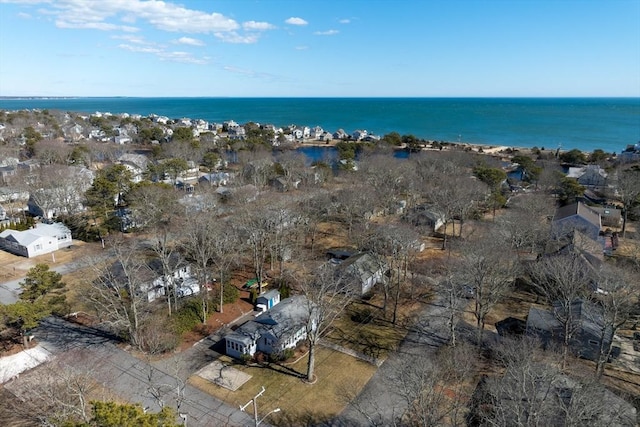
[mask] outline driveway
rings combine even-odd
[[[253,425],[254,419],[237,408],[232,407],[188,384],[180,377],[164,371],[158,367],[137,358],[117,347],[115,338],[99,330],[71,323],[59,318],[49,317],[33,332],[36,338],[44,348],[56,356],[71,351],[81,351],[83,359],[95,361],[91,368],[91,374],[96,381],[103,384],[121,398],[128,401],[137,403],[153,411],[158,411],[162,404],[173,407],[178,412],[187,416],[188,426],[242,426]]]

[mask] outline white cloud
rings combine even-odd
[[[330,29],[332,30],[322,31],[318,31],[314,32],[314,35],[327,36],[335,35],[339,33],[339,31],[334,29]]]
[[[25,19],[30,19],[33,17],[30,14],[22,12],[21,12],[16,15],[20,18]]]
[[[50,0],[0,0],[0,3],[5,3],[24,4],[33,4],[50,3]]]
[[[161,52],[156,55],[162,60],[167,61],[184,63],[202,65],[208,63],[208,60],[205,58],[196,58],[188,52],[174,51],[170,52]]]
[[[154,55],[163,61],[177,62],[184,63],[202,65],[209,62],[209,58],[206,57],[202,58],[196,58],[190,52],[176,51],[166,51],[162,46],[148,45],[119,44],[118,47],[124,50],[136,53],[150,54]]]
[[[0,0],[6,2],[37,4],[43,4],[45,12],[56,15],[60,27],[67,28],[89,28],[109,30],[122,28],[118,25],[106,21],[118,18],[124,22],[131,23],[139,19],[147,22],[158,29],[173,32],[198,33],[211,33],[237,30],[241,27],[236,21],[219,13],[208,13],[203,11],[191,9],[169,2],[157,0],[102,0],[98,1],[76,0],[60,0],[53,2],[46,0]]]
[[[181,44],[195,46],[203,46],[206,44],[201,40],[197,39],[188,37],[182,37],[180,38],[173,41],[173,42],[177,44]]]
[[[284,22],[291,25],[295,25],[300,26],[308,25],[308,22],[305,20],[301,18],[297,17],[290,17]]]
[[[349,19],[340,19],[338,22],[341,24],[348,24],[352,21]]]
[[[152,53],[157,54],[162,52],[161,49],[154,47],[146,46],[142,46],[126,44],[121,44],[117,46],[119,47],[119,48],[133,52],[142,53]]]
[[[242,36],[235,32],[231,32],[223,33],[225,32],[220,32],[213,35],[224,42],[238,44],[251,44],[257,42],[258,38],[258,34],[250,34]]]
[[[305,46],[304,45],[300,46],[296,46],[295,49],[296,50],[308,50],[309,48],[309,46]]]
[[[247,21],[242,24],[243,29],[247,30],[260,31],[271,30],[277,28],[271,24],[267,22],[265,22]]]
[[[151,43],[145,40],[144,37],[128,34],[124,35],[115,35],[111,37],[111,38],[119,40],[124,40],[130,43],[139,44],[151,44]]]
[[[137,32],[139,29],[135,27],[128,26],[124,26],[115,24],[103,22],[86,22],[74,20],[75,21],[60,20],[56,20],[56,25],[58,28],[75,29],[90,29],[104,31],[111,31],[118,30],[128,32]]]
[[[57,27],[67,29],[88,29],[93,30],[134,32],[139,31],[146,24],[162,31],[190,34],[212,34],[222,42],[247,44],[257,42],[262,31],[275,29],[276,27],[268,22],[254,21],[246,21],[241,25],[234,20],[219,13],[193,9],[170,1],[152,0],[0,0],[3,3],[39,4],[39,9],[34,9],[38,14],[51,16]],[[199,39],[184,37],[176,40],[181,44],[200,46]],[[300,18],[291,18],[287,21],[295,25],[305,25],[308,23]],[[209,3],[199,3],[194,4],[209,5]],[[139,28],[131,24],[137,24]]]

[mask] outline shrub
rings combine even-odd
[[[239,297],[239,290],[234,286],[230,284],[226,284],[223,288],[223,302],[224,304],[228,304],[233,303],[237,301]]]
[[[269,355],[269,360],[272,362],[278,362],[285,361],[292,358],[295,354],[295,350],[291,348],[287,348],[280,352],[276,352]]]
[[[197,325],[201,322],[202,304],[200,300],[194,299],[189,299],[178,311],[172,318],[174,330],[179,334],[182,334],[193,329]]]

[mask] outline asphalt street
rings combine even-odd
[[[166,372],[157,367],[135,357],[117,346],[115,338],[99,330],[78,325],[58,318],[49,317],[33,333],[42,346],[58,357],[72,351],[75,357],[95,361],[91,365],[91,374],[97,383],[102,384],[123,399],[138,403],[152,411],[158,411],[162,405],[170,406],[187,418],[187,426],[250,426],[255,422],[249,415],[233,407],[186,383],[184,379]]]

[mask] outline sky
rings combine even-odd
[[[640,97],[640,0],[174,0],[0,0],[0,96],[125,96],[148,97],[632,97]]]

